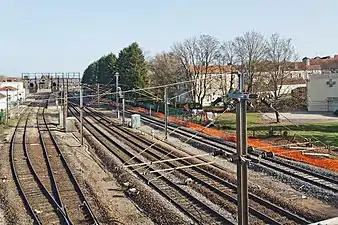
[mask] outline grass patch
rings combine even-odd
[[[236,114],[234,113],[225,113],[219,117],[217,124],[220,124],[222,129],[235,132],[236,130]],[[256,126],[264,124],[265,123],[261,120],[260,113],[247,113],[247,125],[248,129]]]
[[[336,146],[338,146],[338,122],[329,122],[331,123],[326,122],[320,123],[322,122],[316,123],[296,124],[299,126],[296,126],[292,124],[278,125],[280,124],[270,124],[269,126],[263,125],[250,128],[253,129],[257,131],[266,131],[272,127],[276,130],[287,131],[289,135],[292,135],[301,136],[305,138],[312,139],[312,141],[319,140],[327,145]],[[320,144],[318,145],[322,145],[324,144]]]
[[[272,121],[262,120],[260,113],[247,113],[247,126],[249,136],[254,132],[259,135],[267,134],[271,128],[279,133],[279,132],[288,131],[288,135],[293,136],[293,135],[300,136],[311,139],[315,142],[315,138],[328,145],[334,146],[338,146],[338,122],[318,122],[301,124],[297,124],[298,127],[292,124],[285,123],[281,124],[272,123]],[[220,128],[227,132],[236,132],[236,113],[227,113],[219,117],[218,123],[220,126]]]

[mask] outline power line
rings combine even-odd
[[[102,96],[113,94],[117,94],[122,93],[122,94],[136,92],[148,90],[150,90],[162,88],[175,86],[177,85],[190,83],[202,80],[210,80],[220,76],[224,76],[224,74],[218,74],[213,77],[205,78],[199,78],[191,80],[184,81],[162,85],[149,87],[134,89],[127,90],[119,92],[119,91],[114,92],[110,92],[113,88],[110,89],[102,94],[99,95]],[[95,97],[98,95],[94,94],[96,95],[88,95],[82,97]],[[80,97],[67,97],[70,99],[75,99]]]

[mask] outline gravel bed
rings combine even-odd
[[[309,186],[307,183],[299,184],[294,179],[278,173],[275,175],[266,172],[264,167],[264,171],[256,169],[260,167],[256,164],[253,164],[249,167],[255,167],[253,171],[249,171],[250,177],[257,178],[254,180],[252,179],[250,183],[251,189],[254,193],[267,199],[293,212],[297,212],[301,215],[315,221],[321,220],[338,215],[338,209],[330,206],[326,204],[327,200],[329,201],[332,206],[337,206],[336,201],[336,195],[333,193],[329,193],[328,197],[324,197],[328,194],[325,190],[318,192],[318,187]],[[189,141],[189,145],[185,143],[183,146],[194,154],[202,154],[203,152],[212,152],[214,149]],[[153,124],[149,126],[142,125],[141,130],[149,134],[155,129],[155,134],[159,139],[163,139],[163,129]],[[182,148],[182,142],[187,139],[175,134],[170,134],[169,142],[174,145]],[[228,163],[224,161],[223,163],[219,163],[227,170],[234,172],[236,171],[236,164]],[[323,202],[310,197],[312,196],[325,201]],[[182,130],[191,130],[191,129],[183,127]],[[233,181],[237,178],[232,173]],[[208,158],[212,160],[216,160],[213,156]],[[311,169],[311,165],[303,164]],[[209,136],[204,134],[200,136]],[[192,148],[194,146],[200,149]],[[260,182],[256,182],[258,178]],[[270,175],[267,177],[264,175]],[[280,183],[280,181],[285,183]],[[255,171],[260,173],[253,172]]]
[[[85,146],[81,147],[79,142],[80,134],[76,131],[79,127],[77,123],[73,123],[71,119],[69,125],[74,132],[68,133],[53,132],[71,168],[74,168],[73,172],[85,195],[89,204],[97,217],[101,224],[120,224],[153,225],[152,221],[135,207],[133,203],[120,191],[121,187],[117,186],[113,176],[107,171],[106,171],[99,158],[93,153],[93,149],[89,147],[85,138],[84,142]]]
[[[157,224],[191,224],[192,221],[189,219],[160,195],[138,179],[133,175],[127,172],[124,169],[116,170],[116,167],[122,163],[116,157],[93,137],[90,135],[86,129],[84,129],[86,139],[105,166],[108,171],[113,173],[115,178],[122,186],[127,183],[129,188],[135,188],[139,192],[136,194],[129,194],[126,189],[125,194],[145,213]]]
[[[275,203],[288,209],[293,212],[298,212],[306,217],[310,218],[315,221],[325,219],[331,216],[337,215],[336,211],[335,213],[336,208],[328,207],[323,203],[319,202],[314,199],[310,199],[307,195],[306,199],[302,199],[304,190],[300,190],[296,189],[291,186],[277,182],[274,178],[271,181],[271,177],[267,177],[262,174],[256,173],[252,171],[249,171],[250,177],[255,177],[260,179],[260,183],[255,180],[251,180],[250,185],[254,188],[250,189],[255,193],[268,199]],[[236,164],[229,163],[225,160],[217,163],[224,167],[229,172],[223,171],[223,172],[228,174],[229,178],[234,183],[236,179],[235,173],[236,169]],[[189,144],[183,144],[183,149],[185,149],[193,154],[202,154],[203,146],[194,144],[198,149],[192,147],[189,142]],[[168,138],[168,142],[173,145],[178,146],[182,148],[181,140],[185,139],[180,137],[180,141],[172,135]],[[290,191],[291,195],[295,195],[296,199],[289,200],[291,199],[289,198],[276,195],[276,191],[282,192],[286,190]],[[147,133],[151,133],[152,128],[146,126],[142,126],[141,130]],[[162,132],[157,131],[155,135],[161,139],[163,136]],[[316,205],[319,209],[314,210],[309,207],[313,205]],[[212,151],[209,147],[204,149],[207,153]],[[215,160],[215,158],[210,156],[208,160]],[[304,202],[310,202],[315,204],[307,204]],[[320,211],[324,208],[328,210]],[[280,176],[275,178],[281,178]]]
[[[3,133],[0,138],[0,149],[2,153],[0,159],[0,175],[1,179],[0,186],[0,207],[2,210],[2,215],[5,217],[0,220],[5,220],[4,224],[25,224],[23,225],[29,224],[33,224],[33,221],[27,211],[20,195],[17,189],[17,187],[13,179],[10,164],[10,158],[9,154],[10,150],[10,140],[12,135],[14,131],[14,128],[10,128]]]
[[[333,206],[337,206],[338,204],[338,193],[333,192],[306,182],[293,177],[271,169],[267,167],[260,165],[254,164],[250,164],[249,168],[257,172],[260,172],[273,177],[273,178],[282,182],[289,185],[295,189],[300,191],[305,194],[305,195],[314,197],[324,201]]]

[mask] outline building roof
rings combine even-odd
[[[289,78],[291,79],[286,79],[283,83],[283,85],[295,85],[302,84],[306,84],[306,80],[305,80],[301,78]]]
[[[0,82],[17,82],[23,80],[19,77],[12,77],[0,76]]]
[[[7,91],[5,90],[11,91],[15,91],[19,89],[10,86],[6,86],[4,87],[0,87],[0,91]]]
[[[338,74],[330,73],[324,73],[322,74],[314,74],[308,78],[310,79],[308,80],[319,79],[338,79]]]
[[[7,96],[5,95],[0,93],[0,99],[5,98]]]
[[[316,57],[312,58],[304,57],[302,61],[292,62],[287,63],[286,65],[289,71],[322,70],[338,69],[338,55],[334,55],[334,57],[327,56],[323,57]],[[220,74],[233,72],[237,72],[239,69],[238,65],[232,65],[234,66],[226,65],[227,66],[209,65],[206,73],[205,67],[199,66],[190,66],[190,72],[198,74]],[[263,61],[265,62],[261,62],[256,66],[261,68],[263,72],[268,72],[272,64],[267,61]]]
[[[194,73],[196,71],[197,74],[221,74],[225,73],[236,72],[237,70],[235,66],[231,66],[225,65],[227,66],[209,65],[207,69],[207,73],[205,70],[206,70],[205,67],[199,66],[190,66],[190,71]]]

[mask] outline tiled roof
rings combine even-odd
[[[306,81],[303,79],[295,78],[291,78],[293,79],[288,79],[283,82],[284,85],[291,85],[302,84],[306,84]]]
[[[338,69],[338,55],[336,55],[332,58],[328,56],[324,57],[316,57],[311,59],[306,57],[303,58],[303,60],[309,60],[309,65],[306,65],[306,63],[302,61],[294,62],[289,62],[287,66],[288,70],[292,71],[297,70],[295,71],[314,70],[323,70]],[[209,66],[208,67],[207,72],[206,72],[204,67],[200,66],[195,66],[197,67],[190,66],[190,71],[194,73],[196,70],[196,73],[201,74],[207,73],[208,74],[218,74],[234,72],[238,71],[239,68],[238,65],[228,66],[223,66],[211,65]],[[258,63],[255,67],[258,69],[260,67],[262,72],[266,72],[271,71],[271,62],[266,61]]]
[[[17,77],[10,77],[0,76],[0,82],[17,82],[23,80],[21,78]]]
[[[207,73],[206,74],[219,74],[226,73],[235,72],[237,71],[235,67],[236,66],[221,66],[210,65],[207,69]],[[191,72],[195,72],[199,74],[205,74],[206,70],[205,67],[199,66],[190,66],[190,70]]]
[[[0,91],[4,91],[8,90],[11,91],[15,91],[19,89],[10,86],[6,86],[4,87],[0,87]]]

